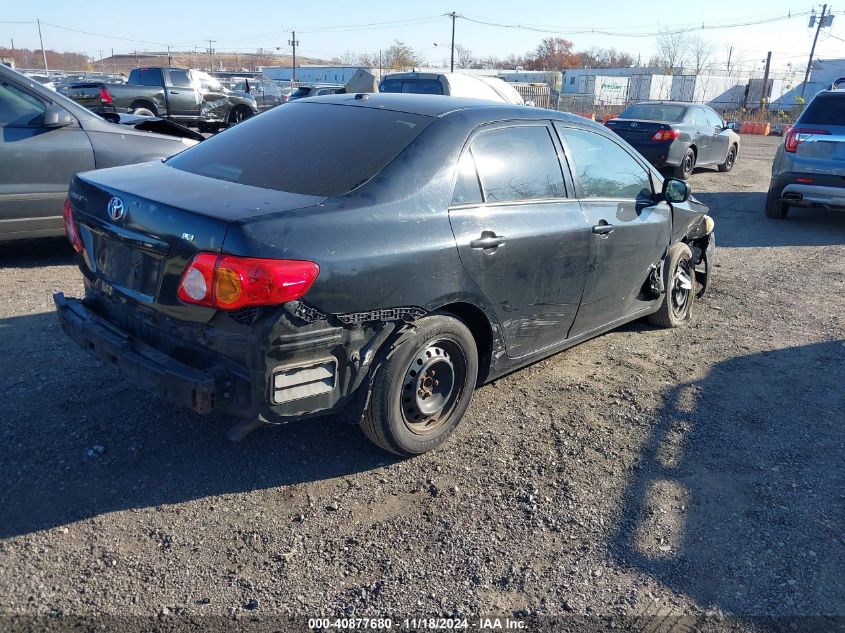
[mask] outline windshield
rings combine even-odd
[[[373,108],[319,103],[306,100],[270,110],[169,159],[166,164],[177,169],[213,178],[261,188],[326,197],[341,195],[358,187],[380,172],[432,122],[431,117]]]
[[[645,121],[657,121],[678,122],[682,120],[686,107],[681,105],[661,104],[638,104],[629,108],[619,115],[619,118],[640,120]]]

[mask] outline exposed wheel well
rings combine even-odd
[[[697,153],[698,155],[697,147],[693,144],[691,144],[690,147],[692,150],[697,160]]]
[[[486,315],[481,309],[474,305],[462,302],[457,302],[440,307],[439,312],[444,312],[452,315],[460,320],[465,324],[472,334],[476,344],[479,356],[478,383],[484,382],[489,371],[493,339],[491,325]]]
[[[144,100],[135,100],[130,106],[130,110],[134,110],[141,107],[146,108],[153,112],[153,113],[157,113],[157,110],[155,106],[152,102]]]

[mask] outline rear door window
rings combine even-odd
[[[800,124],[808,125],[827,126],[845,126],[845,92],[841,94],[836,94],[820,95],[813,99],[799,119]]]
[[[709,125],[715,128],[718,127],[720,128],[724,126],[724,122],[718,114],[713,110],[709,108],[705,108],[704,110],[707,121]]]
[[[132,83],[147,86],[162,86],[161,69],[142,69],[132,70],[131,75]]]
[[[497,128],[479,133],[472,142],[472,151],[478,170],[486,202],[491,203],[550,199],[567,197],[561,167],[549,129],[544,125],[520,125]]]
[[[213,178],[261,188],[326,197],[341,195],[359,187],[377,174],[407,147],[434,119],[426,116],[373,108],[326,104],[305,99],[272,109],[238,125],[235,133],[217,135],[169,159],[166,164],[177,169]],[[291,148],[286,151],[279,151],[280,147]]]
[[[574,171],[581,188],[581,197],[588,198],[635,199],[652,196],[651,178],[647,170],[643,167],[623,148],[608,138],[596,133],[580,129],[557,127],[569,147],[571,161],[574,165]]]

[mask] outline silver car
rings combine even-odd
[[[831,90],[818,93],[807,106],[794,125],[785,135],[775,154],[765,212],[769,218],[784,219],[791,207],[815,207],[845,211],[845,90]]]

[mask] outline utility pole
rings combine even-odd
[[[210,67],[209,69],[210,73],[214,71],[214,55],[213,44],[217,40],[208,39],[209,45],[208,51]]]
[[[194,46],[194,63],[193,67],[198,70],[198,55],[197,50],[198,48],[196,44]]]
[[[454,63],[455,41],[455,23],[457,15],[456,12],[453,11],[447,14],[452,20],[451,45],[450,68],[450,72],[454,72]]]
[[[42,50],[45,73],[49,75],[46,53],[44,47],[42,34],[40,22],[40,19],[37,19],[38,30],[39,34],[39,38]]]
[[[172,66],[172,60],[170,48],[170,45],[168,45],[167,48],[167,52],[168,66]]]
[[[299,43],[296,38],[295,31],[292,31],[292,36],[288,43],[292,46],[292,66],[291,83],[297,82],[296,75],[296,47]]]
[[[105,75],[104,64],[103,52],[101,48],[99,51],[101,64],[101,72],[104,76]]]
[[[116,74],[115,71],[115,65],[114,50],[115,49],[111,48],[111,54],[112,70],[112,74]]]
[[[729,75],[730,73],[730,67],[732,55],[733,46],[731,45],[729,49],[729,53],[727,59],[727,71]]]
[[[760,110],[762,114],[762,112],[767,103],[768,91],[768,82],[772,52],[770,50],[767,55],[763,79],[763,84],[761,89],[760,106]]]
[[[379,53],[379,81],[381,80],[383,71],[382,68],[382,51],[380,48]]]
[[[807,66],[801,92],[801,98],[804,99],[807,84],[812,64],[815,49],[821,27],[822,27],[827,9],[827,4],[824,4],[822,10],[820,18],[819,18]]]

